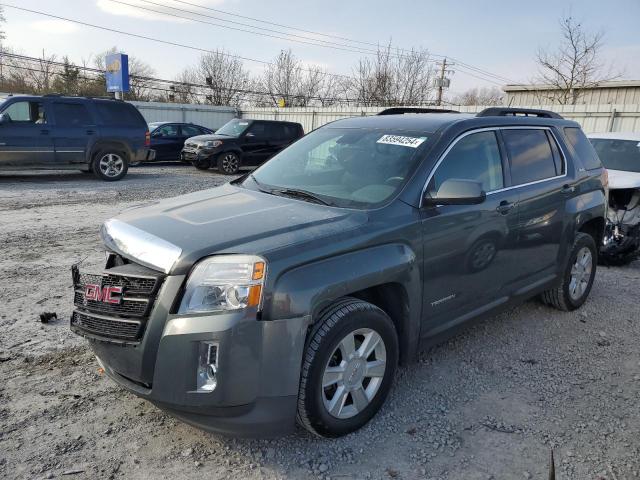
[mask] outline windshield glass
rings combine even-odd
[[[216,134],[219,134],[234,137],[238,137],[247,129],[249,125],[249,121],[237,119],[233,119],[216,131]]]
[[[254,172],[246,182],[256,181],[261,188],[270,190],[277,189],[301,190],[319,197],[329,204],[343,207],[368,208],[382,203],[391,197],[402,187],[413,171],[417,163],[418,154],[429,141],[425,132],[399,132],[363,129],[322,128],[311,133],[281,152]]]
[[[627,171],[640,173],[640,142],[633,140],[599,139],[590,139],[599,157],[604,165],[607,169]]]

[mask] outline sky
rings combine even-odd
[[[470,88],[498,86],[508,83],[530,83],[536,76],[535,53],[540,48],[554,48],[560,40],[559,21],[561,16],[570,14],[582,22],[587,30],[604,32],[602,58],[626,79],[640,79],[640,0],[538,0],[532,1],[510,0],[414,0],[367,0],[295,0],[184,0],[190,3],[331,36],[320,36],[188,5],[178,0],[0,0],[7,21],[3,28],[7,37],[4,43],[26,55],[68,55],[75,63],[115,46],[122,51],[143,60],[154,69],[158,77],[171,79],[186,67],[194,65],[202,52],[93,28],[8,7],[12,5],[207,50],[224,49],[230,53],[257,60],[270,61],[283,49],[290,48],[304,63],[320,65],[330,72],[348,75],[363,53],[340,50],[357,48],[376,49],[374,45],[391,43],[400,48],[426,48],[432,53],[434,62],[446,56],[464,64],[452,65],[450,95],[456,95]],[[175,9],[197,11],[210,17],[198,16],[200,20],[248,30],[254,29],[220,20],[239,22],[281,32],[263,32],[284,38],[273,38],[149,12],[119,2],[156,10],[163,9],[157,5],[175,7],[164,11],[183,16],[190,14]],[[264,67],[262,63],[245,61],[245,66],[258,75]],[[319,46],[294,41],[315,42],[319,39],[343,45]],[[468,64],[500,77],[469,71]],[[335,37],[340,37],[367,43],[355,43]]]

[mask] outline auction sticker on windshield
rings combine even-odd
[[[416,148],[422,144],[428,137],[414,137],[394,135],[387,135],[382,136],[381,138],[377,140],[377,143],[384,144],[404,146]]]

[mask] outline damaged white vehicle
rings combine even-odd
[[[608,172],[609,186],[607,222],[603,244],[601,248],[601,258],[606,263],[617,265],[627,264],[640,256],[640,133],[609,132],[590,134],[589,138]]]

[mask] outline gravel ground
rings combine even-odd
[[[625,268],[599,268],[590,300],[579,312],[561,314],[534,301],[471,327],[449,341],[421,355],[419,362],[401,369],[394,388],[381,413],[363,429],[347,437],[331,441],[317,439],[301,431],[284,438],[269,440],[235,440],[205,433],[177,421],[126,392],[98,373],[98,368],[84,341],[69,332],[68,319],[72,309],[71,264],[86,257],[103,259],[97,232],[101,222],[127,207],[155,199],[211,187],[229,180],[213,171],[201,172],[187,166],[166,164],[133,168],[122,182],[104,183],[81,173],[0,174],[0,330],[0,478],[231,478],[262,479],[281,478],[532,479],[547,479],[550,451],[555,451],[557,479],[640,479],[640,309],[638,305],[639,261]],[[56,312],[58,319],[42,325],[38,317],[41,312]]]

